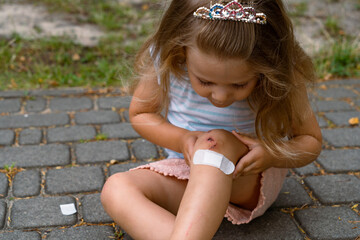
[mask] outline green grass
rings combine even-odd
[[[8,39],[0,39],[0,72],[0,89],[25,89],[59,87],[71,87],[75,86],[90,87],[119,86],[131,76],[134,57],[137,51],[146,38],[152,31],[154,21],[150,18],[155,15],[155,9],[148,9],[148,5],[136,7],[120,4],[115,0],[104,0],[100,1],[90,0],[26,0],[34,4],[44,4],[52,11],[71,13],[78,18],[78,22],[95,24],[105,31],[106,35],[95,48],[82,46],[65,37],[53,37],[45,39],[28,40],[15,35]]]
[[[330,46],[326,45],[316,54],[314,58],[314,62],[319,78],[329,77],[333,78],[342,77],[360,77],[360,46],[359,41],[350,40],[347,38],[343,37],[334,42]]]

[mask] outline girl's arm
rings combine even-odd
[[[145,77],[148,76],[156,76],[154,67],[149,68],[149,74],[145,74],[141,79],[135,90],[130,104],[129,117],[133,127],[141,136],[155,144],[175,151],[184,153],[186,159],[189,159],[192,153],[192,147],[195,142],[199,132],[191,132],[185,129],[177,127],[169,123],[162,115],[157,113],[161,106],[161,102],[160,97],[156,95],[160,86],[157,81],[156,77]]]
[[[285,143],[287,146],[294,154],[294,158],[285,158],[281,156],[272,156],[258,140],[254,139],[234,133],[243,143],[247,145],[249,149],[249,153],[242,158],[237,166],[234,174],[235,176],[256,174],[265,170],[270,167],[285,168],[295,168],[302,167],[316,160],[321,151],[322,139],[321,131],[318,125],[315,115],[312,110],[307,95],[306,89],[304,86],[300,93],[300,96],[303,101],[299,107],[303,117],[302,125],[292,125],[293,138]]]

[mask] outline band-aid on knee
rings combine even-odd
[[[235,169],[235,165],[227,158],[223,155],[219,153],[210,150],[200,149],[195,152],[193,159],[193,163],[196,165],[206,165],[215,167],[219,169],[227,175],[233,173]]]

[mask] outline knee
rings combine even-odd
[[[203,136],[196,141],[195,146],[195,150],[200,149],[208,149],[220,153],[224,155],[231,160],[235,165],[239,158],[246,154],[248,150],[245,144],[244,144],[238,139],[230,132],[222,129],[216,129],[208,132]]]
[[[126,174],[122,172],[123,173],[117,173],[109,177],[105,183],[102,189],[101,196],[101,202],[105,209],[109,205],[116,199],[117,200],[119,199],[119,195],[120,195],[126,191],[126,187],[129,187],[127,179]]]

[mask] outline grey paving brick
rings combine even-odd
[[[321,128],[329,127],[327,126],[329,125],[327,121],[322,117],[317,116],[317,120],[320,127]]]
[[[8,186],[9,184],[8,179],[5,173],[0,173],[0,198],[2,198],[6,196],[7,196],[8,190]]]
[[[269,210],[262,216],[252,221],[248,224],[238,225],[234,225],[230,222],[226,220],[223,221],[219,229],[213,239],[216,240],[236,240],[240,239],[253,240],[261,240],[265,239],[280,240],[288,239],[297,240],[303,240],[304,238],[293,221],[290,216],[277,210]]]
[[[71,197],[67,196],[62,196],[58,197],[40,197],[36,198],[24,199],[15,200],[12,207],[10,219],[11,218],[10,227],[16,229],[30,228],[43,227],[62,226],[71,225],[75,224],[77,220],[77,214],[69,215],[63,215],[60,209],[60,205],[65,204],[75,203],[75,199]]]
[[[48,194],[56,194],[73,193],[95,191],[100,191],[104,183],[104,175],[103,171],[100,167],[94,166],[87,166],[85,167],[75,167],[60,169],[53,169],[49,170],[46,174],[45,189]]]
[[[345,203],[349,203],[355,201],[360,201],[360,179],[352,175],[339,174],[337,175],[313,176],[308,177],[304,179],[305,183],[312,189],[315,197],[319,199],[320,202],[326,204]]]
[[[143,139],[141,139],[134,141],[131,145],[133,150],[134,156],[135,154],[136,159],[141,160],[147,159],[158,158],[159,156],[155,145],[148,141]]]
[[[19,137],[19,142],[21,145],[32,144],[39,144],[42,140],[42,135],[43,135],[41,130],[39,129],[26,129],[22,131],[21,130]]]
[[[15,133],[13,131],[9,130],[0,130],[0,145],[10,145],[14,143],[15,137]]]
[[[118,113],[111,111],[107,111],[103,110],[105,111],[95,111],[83,112],[79,112],[75,114],[75,120],[77,124],[100,124],[115,123],[120,122],[120,118],[118,114]]]
[[[329,239],[354,239],[360,235],[360,229],[359,224],[354,224],[348,221],[359,221],[360,217],[353,211],[346,207],[324,207],[322,208],[310,208],[298,211],[295,211],[295,217],[300,223],[302,227],[308,235],[310,239],[326,240]]]
[[[94,139],[96,134],[96,131],[94,127],[90,126],[71,126],[69,127],[62,127],[52,128],[48,130],[47,138],[49,143],[56,142],[66,142],[83,140],[87,140]]]
[[[7,204],[2,200],[0,200],[0,229],[2,229],[3,228],[5,224],[5,220],[7,208]]]
[[[50,100],[50,109],[56,111],[69,111],[84,110],[91,109],[93,106],[92,101],[89,97],[71,98],[66,97],[64,98],[55,98]]]
[[[358,79],[338,79],[336,80],[332,80],[321,83],[319,84],[332,85],[358,85],[360,84],[360,80]]]
[[[53,113],[51,114],[33,114],[2,116],[0,119],[0,128],[11,128],[32,127],[43,127],[55,125],[64,125],[69,123],[69,116],[65,113]]]
[[[130,154],[126,142],[118,141],[100,141],[98,142],[94,142],[79,144],[76,145],[76,149],[75,151],[78,163],[89,163],[106,162],[114,159],[119,161],[130,160]]]
[[[131,124],[129,123],[122,123],[118,124],[113,124],[103,125],[101,129],[101,132],[105,134],[110,138],[118,138],[127,139],[140,138],[140,135],[133,129]]]
[[[336,129],[322,129],[322,133],[324,140],[325,140],[331,145],[335,147],[353,147],[360,146],[360,128],[340,128]]]
[[[57,96],[74,95],[86,93],[87,90],[83,88],[77,88],[71,87],[73,88],[51,89],[46,89],[32,90],[28,92],[28,95],[31,96]]]
[[[0,97],[20,97],[27,96],[28,92],[29,91],[23,90],[8,90],[4,91],[0,91]]]
[[[314,111],[319,112],[338,111],[347,111],[354,110],[354,109],[351,105],[344,101],[318,101],[311,104]]]
[[[131,97],[129,96],[127,97],[103,97],[98,99],[98,105],[100,109],[110,109],[114,107],[117,108],[129,108],[130,103],[131,101]]]
[[[84,221],[88,223],[109,223],[114,221],[110,218],[110,217],[105,211],[101,203],[100,197],[100,193],[96,194],[92,194],[83,196],[80,201],[82,204],[82,210]]]
[[[14,230],[16,231],[6,232],[0,233],[0,239],[13,240],[41,240],[41,237],[39,233],[34,231],[31,232],[27,231],[26,232],[24,231]]]
[[[311,199],[305,190],[299,182],[292,178],[286,178],[282,188],[277,199],[272,206],[273,207],[293,207],[307,205],[313,204]]]
[[[328,172],[334,172],[332,173],[341,172],[356,171],[360,171],[360,150],[358,149],[348,149],[344,150],[323,150],[321,154],[318,159],[318,161],[324,169]]]
[[[0,166],[4,166],[5,164],[12,165],[14,162],[16,167],[34,167],[53,166],[57,166],[66,165],[71,163],[70,158],[70,154],[69,147],[64,145],[54,144],[49,144],[51,145],[35,146],[7,147],[0,149]]]
[[[20,99],[3,99],[5,100],[0,100],[0,113],[8,113],[19,112],[21,107],[21,103]]]
[[[357,97],[357,95],[352,91],[343,87],[338,87],[336,88],[329,88],[325,90],[321,89],[320,88],[317,92],[320,97],[327,98],[340,99],[344,98],[348,98]]]
[[[136,161],[138,162],[133,162],[121,164],[110,165],[109,170],[110,176],[116,173],[121,172],[125,172],[129,170],[130,169],[149,163],[150,162],[140,161]]]
[[[53,240],[62,240],[66,239],[77,240],[104,240],[115,239],[114,230],[112,227],[108,226],[82,226],[78,227],[74,227],[62,229],[53,230],[46,239]]]
[[[124,118],[126,122],[130,122],[129,115],[129,111],[125,111],[122,113]]]
[[[360,100],[356,100],[358,101],[355,101],[355,105],[359,107],[360,107]],[[359,91],[360,91],[360,90],[359,89]]]
[[[33,99],[26,101],[25,110],[28,112],[40,112],[46,109],[46,104],[47,100],[43,98],[38,97],[38,98]]]
[[[354,111],[350,111],[348,112],[337,112],[325,113],[325,117],[329,119],[331,121],[338,126],[350,126],[349,122],[347,121],[351,118],[358,117],[360,120],[360,112]]]
[[[303,175],[309,175],[321,172],[319,170],[314,163],[310,163],[312,164],[309,164],[303,167],[299,168],[295,168],[293,169],[297,174],[305,176]]]
[[[40,194],[41,185],[41,181],[40,172],[37,170],[25,170],[27,171],[23,171],[16,174],[13,181],[13,195],[16,197],[26,197],[38,195]]]

